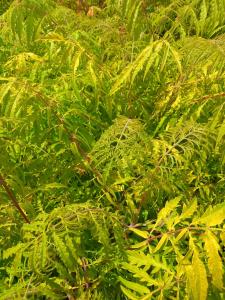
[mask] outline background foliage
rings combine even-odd
[[[223,299],[224,295],[225,196],[225,116],[224,112],[225,82],[225,0],[134,1],[126,0],[86,1],[36,0],[7,1],[1,0],[0,5],[0,168],[0,299],[197,299]]]

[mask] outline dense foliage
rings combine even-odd
[[[67,0],[0,0],[0,7],[0,244],[0,299],[94,299],[98,300],[199,299],[224,299],[225,195],[225,18],[225,0],[175,0],[171,1],[135,0],[77,1]]]

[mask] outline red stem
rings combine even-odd
[[[5,180],[2,176],[1,174],[0,177],[0,185],[2,185],[7,194],[9,198],[12,202],[13,204],[19,212],[22,217],[25,221],[25,222],[30,224],[30,221],[19,204],[9,185],[7,184]]]

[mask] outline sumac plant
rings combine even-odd
[[[16,299],[121,300],[181,299],[200,300],[224,299],[225,195],[225,33],[225,0],[169,0],[165,1],[135,0],[76,1],[68,0],[0,0],[0,300]]]

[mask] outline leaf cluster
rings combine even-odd
[[[0,299],[145,299],[224,299],[224,250],[225,140],[225,116],[224,112],[225,82],[225,37],[224,0],[176,0],[172,1],[126,0],[83,1],[57,0],[36,0],[0,1],[0,225]]]

